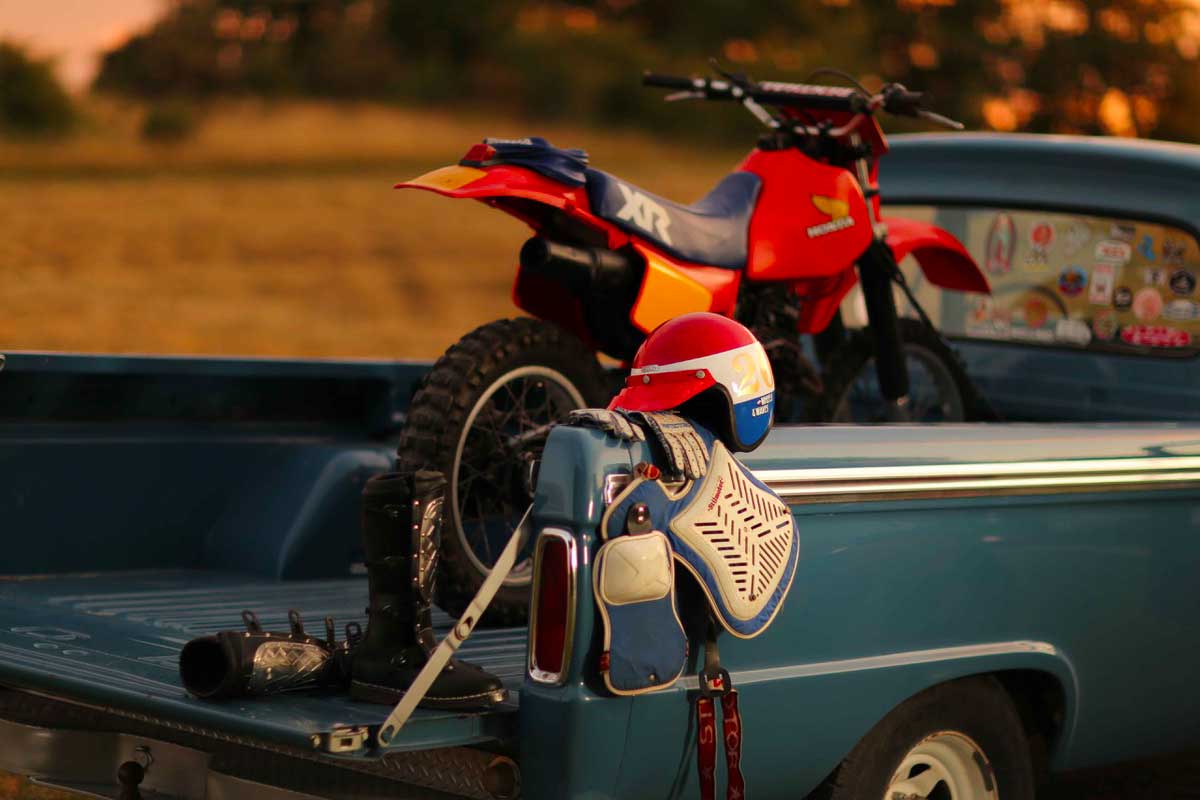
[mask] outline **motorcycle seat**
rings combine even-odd
[[[635,187],[601,171],[589,168],[586,172],[586,188],[593,213],[627,232],[648,240],[669,254],[686,261],[731,269],[744,269],[747,260],[749,223],[761,185],[761,179],[753,173],[741,171],[726,176],[701,200],[691,205],[678,204]]]

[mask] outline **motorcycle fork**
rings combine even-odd
[[[894,256],[886,241],[886,227],[875,217],[875,200],[879,193],[878,186],[871,181],[869,165],[865,156],[855,160],[855,173],[864,195],[873,237],[871,244],[858,260],[859,275],[870,327],[875,340],[876,372],[881,393],[887,403],[889,421],[909,421],[909,375],[900,337],[898,316],[892,286],[893,277],[898,271]],[[851,135],[851,144],[861,151],[863,142],[857,132]]]
[[[888,246],[879,240],[874,240],[858,261],[859,275],[870,327],[875,340],[875,364],[880,390],[889,407],[889,420],[894,421],[908,421],[909,376],[899,331],[899,321],[891,282],[896,268],[893,254]]]

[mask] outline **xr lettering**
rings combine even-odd
[[[620,183],[616,183],[626,202],[617,214],[618,219],[630,222],[648,232],[656,235],[660,240],[668,245],[673,245],[668,231],[671,221],[665,210],[658,204],[646,196]]]

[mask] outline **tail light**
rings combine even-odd
[[[534,554],[534,578],[532,587],[529,656],[529,674],[534,681],[547,684],[560,684],[564,682],[573,632],[576,605],[577,547],[575,539],[566,531],[546,528],[539,537]]]

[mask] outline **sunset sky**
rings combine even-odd
[[[149,24],[158,14],[167,0],[0,0],[0,38],[16,40],[30,46],[38,55],[55,57],[61,78],[75,89],[84,87],[94,74],[98,52],[120,42],[133,32]]]

